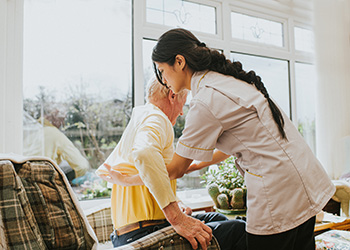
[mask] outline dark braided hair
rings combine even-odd
[[[187,65],[193,70],[196,71],[211,70],[225,75],[229,75],[253,85],[258,89],[267,100],[272,113],[273,118],[277,125],[282,138],[287,139],[284,129],[284,119],[279,109],[269,96],[268,92],[261,80],[261,77],[257,76],[254,71],[247,72],[243,70],[241,62],[235,61],[230,61],[222,54],[215,50],[208,48],[204,43],[199,41],[190,31],[181,28],[177,28],[168,31],[161,36],[153,50],[152,57],[153,62],[168,63],[166,64],[173,65],[175,61],[176,55],[181,55],[185,57]],[[154,63],[153,64],[156,76],[160,83],[166,86],[167,85],[163,83],[161,74]]]

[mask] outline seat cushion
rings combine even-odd
[[[346,250],[350,249],[350,233],[349,231],[337,230],[331,230],[326,232],[325,232],[315,237],[316,245],[316,249],[319,250]]]

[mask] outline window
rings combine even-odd
[[[81,198],[103,195],[106,190],[101,182],[93,178],[93,172],[113,150],[130,118],[132,103],[140,104],[144,102],[144,86],[154,74],[151,59],[152,49],[160,35],[170,28],[181,27],[191,30],[198,38],[210,47],[221,51],[229,58],[240,61],[246,71],[253,70],[260,75],[270,94],[279,106],[291,117],[313,149],[314,139],[314,103],[313,90],[316,83],[312,81],[313,68],[312,64],[313,39],[309,21],[302,22],[305,12],[291,2],[285,3],[281,0],[278,5],[273,1],[259,2],[238,0],[234,1],[212,0],[151,0],[141,1],[119,0],[24,0],[24,79],[23,83],[24,99],[24,144],[35,141],[36,149],[42,154],[45,150],[45,117],[59,127],[59,131],[67,137],[83,157],[89,161],[90,169],[82,178],[75,182],[75,188]],[[199,176],[205,171],[188,174],[177,183],[180,190],[196,189],[202,187]],[[178,118],[175,128],[175,143],[184,125],[185,116]],[[288,46],[295,44],[295,49]],[[186,115],[188,107],[184,107]],[[295,42],[289,41],[294,37]]]
[[[311,64],[301,63],[296,63],[295,66],[296,88],[296,97],[298,124],[298,129],[314,153],[316,153],[315,118],[316,102],[316,71],[315,66]]]
[[[156,45],[156,41],[154,40],[143,39],[143,60],[144,78],[144,86],[145,88],[149,80],[153,77],[155,77],[153,66],[152,57],[151,59],[153,47]]]
[[[272,21],[265,19],[256,17],[234,12],[231,12],[231,17],[232,37],[235,38],[259,43],[268,44],[280,47],[284,47],[283,34],[283,24],[279,22]]]
[[[306,52],[313,53],[314,51],[314,41],[313,32],[310,30],[303,28],[298,27],[294,27],[295,39],[295,49],[298,50]]]
[[[169,26],[174,27],[181,27],[197,31],[213,34],[217,34],[216,27],[216,10],[214,7],[183,0],[147,0],[146,13],[147,18],[147,22]]]
[[[248,71],[252,70],[261,77],[264,84],[270,95],[277,103],[287,115],[290,115],[289,85],[289,81],[288,62],[284,60],[281,60],[269,58],[250,55],[246,55],[237,53],[231,53],[231,59],[235,61],[239,61],[243,64],[243,69],[248,72]]]
[[[75,0],[26,0],[25,4],[24,35],[24,78],[23,83],[25,116],[24,121],[24,153],[28,155],[45,155],[58,161],[63,169],[69,170],[67,164],[76,169],[75,164],[85,166],[84,159],[88,160],[89,169],[86,173],[74,171],[75,175],[84,174],[72,181],[73,187],[81,199],[109,195],[102,180],[94,175],[94,170],[99,167],[114,148],[119,140],[130,118],[132,102],[131,83],[132,78],[131,69],[131,1],[125,0],[91,0],[87,1]],[[64,148],[50,151],[52,140],[61,140]],[[44,132],[49,127],[56,130],[55,138],[50,138],[54,134]],[[66,162],[57,159],[56,155],[62,153]],[[31,147],[33,141],[38,141],[39,147]],[[74,143],[71,148],[70,142]]]

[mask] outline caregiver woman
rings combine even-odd
[[[193,96],[182,135],[178,142],[173,160],[168,167],[170,178],[180,177],[185,173],[193,160],[203,161],[198,165],[192,165],[190,169],[197,169],[222,160],[231,155],[237,157],[237,167],[244,176],[247,189],[247,239],[248,249],[305,250],[316,249],[313,234],[316,214],[325,206],[335,192],[335,188],[323,168],[290,120],[279,108],[270,97],[260,77],[252,71],[245,73],[240,62],[232,62],[217,51],[210,49],[190,32],[183,29],[174,29],[162,34],[153,51],[152,58],[158,80],[176,93],[184,89],[191,90]]]

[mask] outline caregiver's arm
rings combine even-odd
[[[207,162],[202,162],[192,163],[188,169],[187,169],[186,173],[189,173],[209,166],[215,164],[219,163],[223,161],[229,157],[231,156],[229,155],[228,155],[219,150],[215,150],[215,151],[213,155],[213,159],[211,161]]]
[[[142,180],[139,175],[140,174],[130,176],[122,174],[120,171],[115,170],[109,165],[105,163],[104,165],[107,169],[109,172],[109,176],[99,176],[103,179],[111,183],[123,186],[129,186],[144,185],[143,181]],[[176,179],[182,177],[191,163],[193,161],[190,159],[184,158],[174,153],[174,155],[172,161],[166,166],[170,180]]]
[[[169,177],[171,180],[175,179],[180,178],[185,174],[188,168],[192,162],[194,160],[186,158],[185,158],[181,156],[176,153],[174,153],[172,160],[166,167],[169,175]]]
[[[211,161],[195,163],[190,166],[192,160],[182,157],[175,153],[171,162],[167,165],[167,169],[169,176],[170,180],[181,178],[185,173],[189,173],[193,171],[198,170],[223,161],[231,156],[224,153],[219,150],[215,150],[213,157]],[[122,186],[133,186],[144,185],[144,184],[139,175],[125,175],[118,171],[113,169],[109,165],[105,163],[105,167],[109,170],[109,176],[100,177],[109,182]]]
[[[190,166],[192,160],[180,156],[175,153],[171,162],[167,165],[167,169],[169,176],[170,180],[181,178],[185,173],[189,173],[193,171],[198,170],[211,165],[216,164],[226,159],[230,156],[218,150],[215,150],[212,161],[206,162],[195,163]],[[123,186],[127,186],[144,185],[144,184],[139,175],[134,175],[130,176],[121,174],[119,171],[111,169],[112,168],[108,164],[104,164],[109,171],[110,175],[106,180],[112,183]]]

